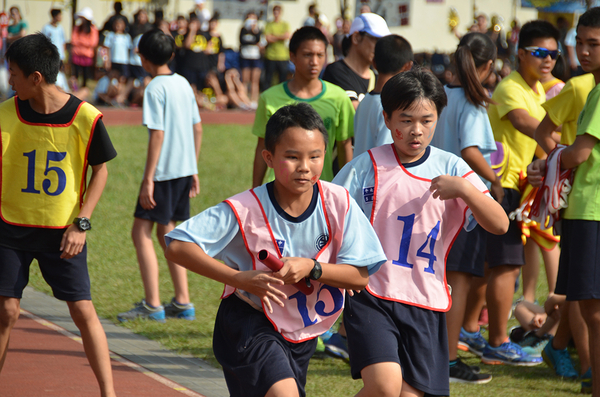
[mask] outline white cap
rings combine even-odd
[[[359,16],[355,18],[352,24],[348,35],[351,35],[356,32],[365,32],[373,37],[380,38],[391,34],[387,25],[386,21],[380,16],[374,13],[364,13]]]
[[[200,5],[200,4],[204,4],[205,2],[205,0],[195,0],[195,4]]]
[[[77,16],[75,17],[82,17],[89,21],[93,22],[93,10],[89,7],[85,7],[75,15]]]

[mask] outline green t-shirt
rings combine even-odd
[[[265,53],[265,59],[275,61],[284,61],[289,60],[289,50],[286,41],[283,40],[272,43],[270,43],[266,46]],[[266,24],[264,34],[266,35],[271,34],[279,36],[284,34],[290,31],[289,24],[283,20],[278,22],[269,22]]]
[[[494,91],[492,99],[495,103],[490,105],[488,109],[488,114],[494,135],[495,140],[503,143],[509,151],[508,162],[508,168],[502,176],[501,182],[503,187],[519,190],[518,184],[520,171],[524,172],[533,159],[537,144],[535,140],[516,129],[506,115],[511,111],[518,109],[524,109],[533,117],[539,121],[543,119],[546,113],[541,105],[545,100],[545,94],[542,84],[538,82],[536,86],[537,95],[517,71],[513,72],[500,82]]]
[[[324,160],[324,165],[321,180],[329,181],[333,180],[332,153],[335,142],[347,140],[353,136],[354,126],[354,108],[351,101],[344,90],[337,86],[321,80],[323,88],[320,94],[308,99],[298,98],[291,93],[288,87],[288,82],[281,83],[261,93],[256,113],[252,133],[258,137],[264,138],[267,121],[278,109],[286,105],[302,102],[310,104],[322,118],[328,133],[329,141]],[[274,177],[273,170],[269,168],[267,175],[267,181],[272,181]]]
[[[568,197],[568,207],[564,210],[563,218],[570,219],[600,221],[600,108],[598,108],[600,99],[600,85],[596,85],[589,95],[583,109],[580,114],[578,121],[577,136],[588,134],[598,139],[592,150],[588,159],[577,167],[574,178],[572,190]]]

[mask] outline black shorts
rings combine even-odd
[[[317,343],[317,338],[300,343],[293,343],[286,340],[274,328],[264,313],[253,308],[234,295],[222,300],[216,317],[213,340],[213,349],[216,358],[223,368],[225,378],[231,397],[263,397],[274,384],[285,379],[292,378],[296,380],[300,397],[305,397],[306,375],[310,359],[314,353]]]
[[[111,68],[112,70],[116,70],[121,74],[119,75],[126,78],[130,78],[129,64],[113,63],[111,63]]]
[[[485,268],[485,258],[487,235],[488,234],[479,224],[474,229],[468,232],[463,228],[454,242],[447,258],[446,265],[446,270],[449,271],[468,273],[475,276],[483,277]]]
[[[402,303],[376,298],[366,290],[348,298],[344,312],[344,322],[346,327],[352,379],[360,379],[362,370],[369,365],[386,362],[395,362],[401,366],[403,378],[409,385],[428,394],[449,396],[449,356],[445,313],[424,309]]]
[[[190,218],[190,212],[189,193],[192,186],[193,177],[191,176],[166,181],[154,182],[154,198],[156,205],[152,210],[146,210],[140,205],[138,196],[134,217],[152,221],[163,225],[167,225],[172,221],[184,221]]]
[[[29,280],[29,271],[31,263],[35,258],[38,262],[42,275],[51,288],[55,297],[60,300],[67,301],[91,300],[90,283],[87,265],[87,245],[84,245],[83,252],[70,259],[60,259],[61,252],[35,252],[12,249],[0,246],[0,296],[22,299],[23,291]]]
[[[139,65],[129,65],[132,77],[141,81],[147,76],[149,76],[149,74],[145,71],[143,67]]]
[[[191,85],[195,85],[197,90],[200,90],[205,87],[205,83],[207,72],[207,70],[203,69],[196,69],[184,68],[182,71],[184,76],[188,81]]]
[[[566,296],[568,300],[600,299],[600,221],[595,221],[562,219],[561,251],[557,281],[555,292]]]
[[[240,68],[243,69],[247,69],[245,68],[252,69],[257,68],[262,69],[263,65],[262,60],[260,59],[245,59],[240,57]]]
[[[523,242],[521,237],[522,233],[517,220],[510,220],[508,232],[503,235],[496,235],[489,233],[487,238],[486,257],[489,268],[505,265],[523,266],[525,263]],[[517,190],[504,188],[504,198],[501,204],[507,215],[519,207],[520,203],[520,194]]]

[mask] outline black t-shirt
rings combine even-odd
[[[223,52],[222,45],[222,40],[220,36],[213,36],[208,32],[204,33],[207,43],[207,62],[208,70],[216,71],[218,66],[219,54]]]
[[[60,242],[65,229],[53,229],[17,226],[6,223],[0,217],[0,245],[15,249],[37,252],[59,252]],[[17,100],[19,112],[24,121],[33,123],[56,124],[68,124],[72,119],[82,101],[72,95],[64,107],[52,114],[41,114],[34,111],[28,101]],[[113,146],[107,131],[101,119],[99,119],[95,126],[87,157],[89,165],[98,165],[106,162],[116,157],[116,151]]]
[[[204,71],[208,70],[208,61],[205,52],[207,45],[206,35],[203,32],[197,31],[189,49],[185,49],[183,60],[182,70]],[[188,32],[184,37],[184,44],[189,34]]]
[[[360,100],[368,91],[369,83],[369,79],[365,79],[357,74],[342,60],[335,61],[327,66],[322,77],[324,80],[339,86],[346,91],[351,100]]]

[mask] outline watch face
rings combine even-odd
[[[77,225],[81,232],[82,231],[86,231],[91,229],[91,224],[88,218],[79,218],[77,224]]]
[[[314,280],[316,280],[320,278],[322,274],[322,269],[320,264],[318,261],[314,260],[314,266],[310,274],[310,278]]]

